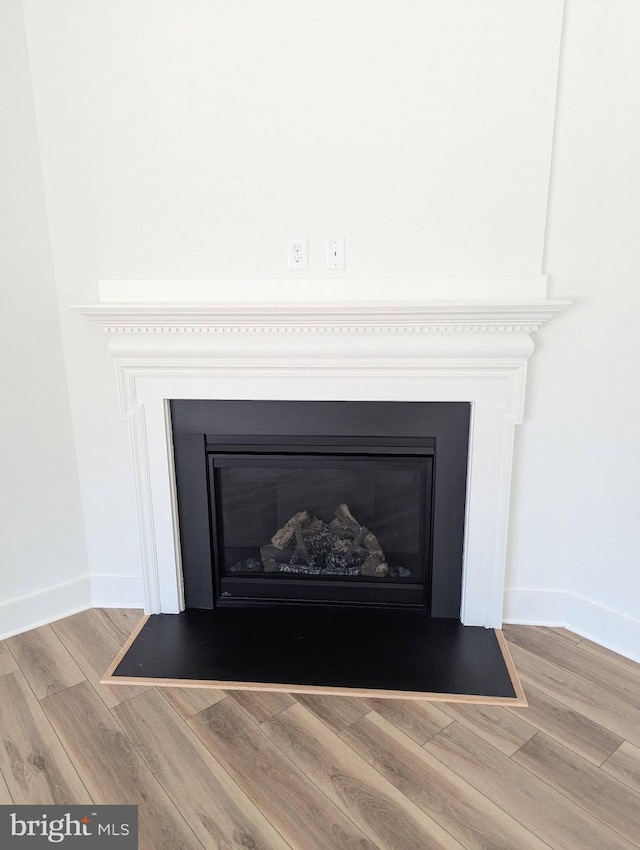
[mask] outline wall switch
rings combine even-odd
[[[344,270],[346,267],[346,262],[345,237],[330,237],[327,242],[327,269]]]
[[[288,270],[308,270],[309,266],[308,237],[298,237],[296,238],[290,238],[287,243]]]

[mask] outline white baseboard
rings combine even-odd
[[[563,591],[528,589],[506,588],[504,598],[504,608],[503,621],[507,623],[533,625],[565,626],[567,593]]]
[[[505,623],[564,627],[609,649],[635,661],[640,662],[640,621],[569,592],[561,591],[508,588],[505,592],[503,619]]]
[[[35,593],[13,599],[0,604],[0,640],[41,626],[93,607],[92,605],[89,578],[85,576],[73,580],[49,587]]]
[[[144,608],[144,590],[142,576],[90,576],[90,582],[92,607],[101,608]]]
[[[598,644],[635,661],[640,662],[640,621],[574,594],[569,594],[567,600],[567,628]]]

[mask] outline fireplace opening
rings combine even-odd
[[[185,601],[188,608],[205,608],[305,605],[419,608],[437,617],[459,617],[460,609],[470,407],[469,403],[385,402],[202,401],[174,400],[170,404]]]
[[[426,605],[430,568],[431,516],[434,448],[427,439],[422,446],[415,441],[374,444],[358,438],[308,439],[304,446],[291,437],[281,437],[278,445],[208,441],[209,474],[216,603],[221,605],[250,600],[293,600],[313,602]]]

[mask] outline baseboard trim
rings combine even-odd
[[[564,591],[530,589],[508,588],[505,590],[503,622],[511,624],[558,626],[566,626],[566,602],[568,594]]]
[[[569,594],[567,600],[567,627],[578,634],[604,647],[635,661],[640,663],[640,620],[635,619],[577,595]]]
[[[575,594],[564,591],[508,588],[505,592],[504,616],[503,621],[510,624],[553,626],[565,627],[576,633],[634,661],[640,662],[640,621]]]
[[[0,604],[0,640],[50,623],[92,607],[90,584],[88,576],[83,576],[72,580],[46,588],[35,593],[9,600]]]
[[[144,608],[144,590],[142,576],[99,576],[90,576],[91,600],[93,608]]]

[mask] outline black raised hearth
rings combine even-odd
[[[423,610],[437,617],[459,617],[460,603],[470,405],[464,403],[234,401],[173,401],[171,409],[186,608],[244,607],[311,604],[329,606],[406,607]]]
[[[425,610],[389,608],[380,611],[367,607],[332,609],[289,606],[282,608],[221,609],[215,612],[189,609],[179,615],[163,614],[150,616],[122,659],[116,662],[109,684],[151,684],[244,687],[310,692],[394,696],[412,695],[451,700],[468,697],[498,704],[505,700],[526,706],[507,664],[494,630],[462,625],[458,620],[429,617]]]

